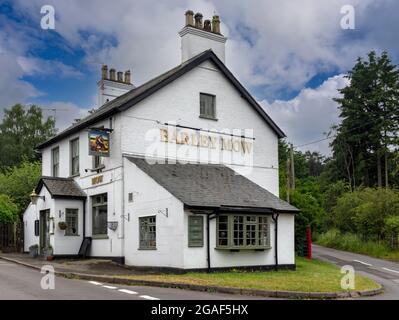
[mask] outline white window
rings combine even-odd
[[[79,173],[79,138],[77,138],[75,139],[70,141],[70,160],[71,168],[70,172],[71,176],[78,175]]]
[[[200,117],[203,118],[211,119],[216,120],[216,98],[215,96],[210,94],[200,93]]]
[[[156,216],[150,216],[148,217],[140,217],[139,220],[139,233],[140,241],[139,245],[140,249],[156,249]]]
[[[59,177],[59,147],[58,147],[51,149],[51,154],[52,172],[52,176],[55,177]]]
[[[106,236],[107,234],[107,194],[100,194],[102,195],[97,195],[92,197],[92,232],[93,236]]]
[[[67,208],[66,210],[65,217],[65,221],[67,225],[67,227],[65,231],[65,235],[68,236],[77,236],[78,234],[78,209],[73,209]]]

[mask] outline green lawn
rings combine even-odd
[[[143,275],[127,276],[132,279],[137,279],[158,281],[182,283],[210,286],[217,286],[271,290],[292,291],[315,292],[344,292],[340,285],[343,274],[340,273],[340,269],[334,265],[316,260],[309,260],[297,257],[296,261],[297,267],[297,271],[274,271],[260,272],[238,271],[207,273],[188,273],[180,275],[160,274],[162,275]],[[375,282],[363,276],[356,275],[355,284],[357,291],[369,289],[375,289],[381,286]]]

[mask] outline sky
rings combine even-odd
[[[226,46],[226,65],[242,83],[287,135],[287,140],[303,150],[318,151],[329,156],[329,140],[307,144],[322,139],[329,132],[332,125],[339,123],[339,108],[332,98],[340,96],[338,90],[349,84],[345,76],[360,55],[364,57],[371,49],[379,52],[388,51],[394,63],[399,64],[399,21],[397,17],[399,2],[395,0],[300,0],[250,0],[246,1],[226,0],[209,1],[203,0],[134,1],[130,0],[44,0],[0,0],[0,118],[4,110],[16,103],[37,104],[43,107],[47,116],[56,116],[57,126],[62,130],[75,119],[85,116],[89,109],[96,107],[97,87],[101,65],[106,64],[120,70],[132,69],[132,82],[137,86],[180,63],[180,39],[177,32],[184,26],[184,12],[189,9],[203,13],[205,19],[217,13],[222,20],[221,31],[228,39]],[[52,5],[55,11],[55,29],[41,29],[42,5]],[[341,22],[348,12],[340,12],[344,5],[351,5],[354,9],[354,29],[342,29]]]

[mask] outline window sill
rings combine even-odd
[[[216,249],[214,250],[224,250],[228,251],[237,252],[243,250],[247,251],[249,250],[260,251],[264,251],[272,248],[270,247],[272,246],[260,247],[242,247],[244,248],[238,247],[222,247],[218,246],[214,248]]]
[[[108,235],[92,235],[92,239],[94,240],[109,239]]]
[[[148,251],[157,250],[157,248],[156,248],[139,248],[137,249],[143,251],[147,251],[150,250]]]
[[[68,177],[73,178],[80,176],[80,173],[76,173],[78,174],[71,175]]]
[[[203,115],[200,115],[199,118],[209,120],[218,121],[218,119],[216,118]]]
[[[81,235],[75,234],[77,235],[68,234],[64,234],[65,237],[78,237]]]

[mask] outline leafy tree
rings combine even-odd
[[[3,121],[0,125],[0,169],[4,170],[9,167],[15,166],[19,164],[24,160],[31,161],[35,161],[39,159],[38,154],[33,150],[36,146],[53,136],[56,132],[54,119],[51,117],[44,119],[40,107],[33,105],[27,109],[20,104],[16,104],[10,109],[5,109]]]
[[[29,162],[25,161],[19,166],[15,166],[11,168],[0,174],[0,194],[6,195],[13,200],[13,201],[17,206],[20,214],[26,207],[30,201],[30,195],[33,189],[36,185],[41,175],[41,162]]]
[[[399,121],[399,72],[396,66],[392,64],[386,52],[379,56],[372,50],[366,60],[359,58],[347,77],[350,81],[349,85],[339,91],[343,97],[335,99],[340,105],[340,117],[342,121],[340,125],[335,127],[337,134],[331,145],[338,165],[352,188],[359,186],[382,186],[383,166],[385,173],[385,183],[388,187],[389,174],[388,161],[390,157],[390,149],[398,144]]]
[[[14,203],[10,197],[4,194],[0,194],[0,224],[5,223],[3,224],[16,222],[18,219],[18,208],[16,204]]]

